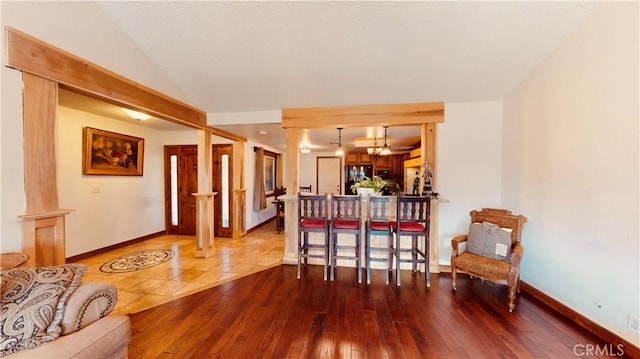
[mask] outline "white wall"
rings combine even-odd
[[[95,3],[83,2],[10,2],[0,1],[2,27],[10,26],[97,64],[172,97],[188,102],[186,98],[174,83],[126,36],[99,9]],[[21,223],[16,216],[25,213],[23,137],[22,124],[22,79],[19,71],[2,66],[1,71],[2,107],[0,126],[0,171],[2,178],[0,193],[2,200],[0,210],[0,241],[2,251],[21,251]],[[114,54],[126,54],[126,56],[114,56]],[[73,19],[67,22],[59,19]]]
[[[602,3],[587,20],[506,99],[504,106],[503,204],[528,216],[523,241],[525,251],[521,274],[523,280],[557,300],[633,343],[640,346],[640,337],[626,328],[628,314],[640,315],[639,182],[639,69],[638,2]]]
[[[164,190],[163,133],[149,128],[64,107],[59,107],[58,138],[58,190],[60,207],[75,210],[66,219],[66,257],[77,255],[164,230]],[[82,130],[83,126],[144,138],[144,161],[143,176],[82,176]],[[98,187],[101,193],[92,193],[92,187]]]
[[[450,265],[451,240],[456,234],[467,233],[470,219],[469,212],[474,209],[479,210],[486,207],[501,208],[501,194],[502,118],[502,101],[489,101],[491,102],[445,103],[445,122],[438,125],[437,159],[438,163],[436,192],[440,193],[440,197],[449,201],[449,203],[440,203],[438,222],[439,264]]]

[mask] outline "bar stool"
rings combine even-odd
[[[367,202],[367,219],[365,225],[365,254],[366,282],[370,285],[371,269],[371,262],[383,262],[387,264],[387,269],[386,284],[389,284],[389,279],[392,268],[392,257],[393,237],[391,229],[391,215],[393,211],[392,205],[390,200],[391,196],[373,196],[369,195]],[[382,236],[387,236],[387,242],[385,246],[372,246],[371,239],[371,235]],[[384,253],[386,257],[372,256],[376,253]]]
[[[397,204],[396,221],[391,223],[392,230],[395,235],[395,247],[392,251],[396,258],[396,282],[399,287],[401,283],[400,274],[400,269],[401,263],[411,263],[413,273],[417,273],[419,264],[425,263],[425,285],[430,288],[429,255],[430,206],[431,196],[403,196],[399,195],[397,198]],[[411,237],[411,245],[408,247],[401,247],[401,236],[407,236]],[[423,244],[421,249],[418,242],[418,237],[423,237]],[[411,253],[410,258],[403,257],[401,253]]]
[[[330,204],[331,208],[331,282],[335,277],[335,270],[337,263],[337,259],[350,260],[355,260],[357,271],[358,284],[362,282],[361,258],[361,240],[362,236],[361,221],[362,216],[360,195],[332,195]],[[354,244],[338,244],[338,236],[339,233],[346,234],[354,234]],[[339,254],[339,250],[351,252],[348,254]]]
[[[299,192],[298,197],[298,257],[297,278],[300,279],[301,263],[303,259],[306,266],[308,263],[308,258],[322,258],[324,261],[324,280],[327,281],[327,271],[329,263],[330,240],[328,210],[328,204],[329,200],[327,195],[305,195]],[[323,243],[309,243],[309,233],[323,233]],[[320,249],[323,253],[318,253]]]

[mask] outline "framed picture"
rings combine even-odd
[[[100,175],[143,176],[143,165],[144,139],[88,127],[83,127],[83,175]]]
[[[276,180],[276,176],[275,165],[276,161],[275,157],[273,157],[265,153],[264,160],[264,171],[265,191],[265,195],[269,195],[274,193]]]

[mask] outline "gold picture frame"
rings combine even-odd
[[[144,144],[144,139],[108,131],[87,127],[83,127],[83,175],[106,175],[129,176],[143,176]]]

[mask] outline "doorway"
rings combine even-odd
[[[233,237],[233,217],[231,214],[231,208],[233,208],[233,197],[230,190],[233,183],[233,173],[232,169],[233,157],[233,145],[229,144],[213,144],[212,159],[213,163],[212,170],[212,177],[213,191],[218,193],[214,198],[214,211],[215,215],[214,228],[214,235],[221,237]]]
[[[328,193],[340,195],[342,191],[342,166],[340,157],[317,157],[317,182],[318,194],[323,194]]]
[[[187,235],[196,235],[196,197],[191,194],[198,192],[197,179],[197,162],[198,158],[196,145],[167,145],[165,148],[164,160],[165,174],[165,215],[166,231],[168,234]]]

